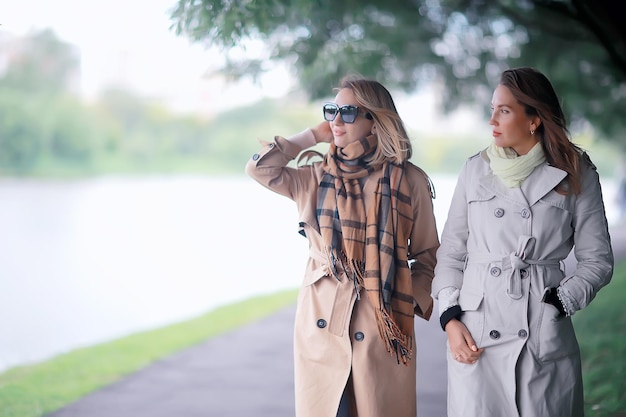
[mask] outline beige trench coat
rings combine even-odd
[[[340,282],[330,274],[327,260],[322,252],[323,244],[317,223],[316,212],[317,188],[322,174],[319,163],[295,169],[286,166],[302,151],[299,147],[281,137],[276,137],[274,142],[266,146],[247,163],[246,172],[254,179],[271,190],[294,200],[298,208],[301,231],[308,239],[310,250],[304,278],[298,297],[294,331],[295,389],[296,416],[301,417],[335,417],[343,391],[351,376],[359,417],[414,417],[416,413],[416,361],[414,357],[408,366],[398,363],[395,355],[387,352],[376,325],[373,308],[363,292],[356,297],[353,282],[344,277]],[[411,186],[414,221],[409,248],[409,260],[412,264],[413,290],[417,315],[429,320],[434,305],[430,295],[436,254],[439,243],[434,216],[429,182],[425,175],[413,165],[409,165],[407,175]],[[364,186],[365,203],[367,208],[378,177],[373,173]]]
[[[453,360],[448,347],[448,417],[516,416],[529,417],[569,417],[582,416],[583,406],[581,369],[579,349],[570,317],[560,317],[555,307],[542,301],[548,288],[560,286],[570,294],[578,310],[586,307],[600,289],[610,281],[613,268],[613,256],[598,175],[593,165],[583,168],[582,193],[578,195],[561,195],[553,190],[565,177],[566,173],[545,163],[537,167],[519,188],[507,188],[491,171],[487,157],[483,151],[466,161],[458,180],[442,235],[433,285],[433,294],[448,286],[460,289],[459,305],[464,312],[461,318],[479,347],[486,348],[476,364],[463,364]],[[573,248],[577,263],[576,270],[564,272],[562,262]]]

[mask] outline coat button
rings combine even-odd
[[[518,336],[521,338],[526,338],[527,336],[528,335],[526,330],[524,329],[520,330],[519,329]]]
[[[327,323],[326,320],[322,319],[318,319],[317,322],[317,326],[320,328],[325,328]]]
[[[356,341],[360,341],[364,340],[364,333],[360,332],[356,332],[354,336],[354,337]]]
[[[252,156],[252,160],[255,161],[259,159],[260,157],[261,156],[257,153],[256,153]]]
[[[521,217],[525,219],[527,219],[529,218],[531,214],[530,210],[529,210],[525,208],[521,212]]]
[[[504,209],[500,208],[496,208],[498,209],[495,209],[494,214],[495,217],[499,218],[503,217],[504,213],[505,213]]]
[[[271,149],[276,145],[274,143],[270,143],[269,146],[270,150]]]
[[[493,267],[490,269],[490,273],[491,275],[496,277],[500,275],[501,273],[501,269],[498,267]]]
[[[495,339],[499,339],[500,337],[500,332],[496,330],[491,330],[489,334],[490,338]]]

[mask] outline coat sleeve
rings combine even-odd
[[[436,252],[439,245],[439,240],[432,202],[433,192],[429,178],[424,172],[418,169],[412,169],[410,181],[412,189],[413,201],[413,227],[410,235],[408,259],[411,266],[411,274],[413,282],[413,295],[416,302],[415,315],[428,320],[432,314],[433,306],[433,300],[431,296],[431,289],[436,259]]]
[[[468,210],[466,194],[466,181],[468,181],[469,170],[467,160],[462,169],[457,181],[442,234],[441,245],[437,252],[437,261],[432,292],[436,299],[440,290],[447,287],[452,287],[457,289],[461,288],[465,263],[467,255],[467,242],[469,234],[468,215]]]
[[[300,174],[298,169],[286,166],[295,159],[302,149],[297,145],[280,136],[276,136],[273,142],[267,143],[263,143],[263,147],[259,152],[254,154],[248,161],[245,168],[246,174],[268,189],[294,200],[299,186],[299,180]]]
[[[574,232],[574,253],[577,263],[574,273],[563,280],[559,289],[565,296],[565,300],[572,304],[565,306],[570,314],[587,306],[593,299],[598,291],[610,282],[613,272],[614,260],[599,177],[591,162],[585,166],[582,184],[582,191],[577,197],[573,220]]]

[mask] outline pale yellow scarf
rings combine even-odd
[[[532,172],[536,167],[545,161],[545,155],[541,143],[539,142],[525,155],[519,155],[511,148],[498,147],[493,142],[487,149],[487,154],[490,160],[490,166],[494,174],[503,181],[508,188],[520,187],[523,182]]]

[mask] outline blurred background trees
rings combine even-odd
[[[501,71],[507,67],[533,66],[547,74],[562,97],[565,110],[575,129],[591,124],[598,135],[626,146],[623,133],[626,126],[626,26],[617,2],[609,0],[381,0],[366,2],[357,1],[305,0],[180,0],[172,13],[173,26],[177,33],[198,42],[224,47],[227,60],[219,70],[234,77],[255,76],[280,62],[288,64],[313,98],[324,96],[343,74],[353,71],[376,78],[391,87],[412,91],[434,83],[440,87],[442,110],[449,111],[468,103],[479,103],[487,112],[493,88]],[[262,44],[262,52],[251,54],[241,53],[246,48],[256,47]]]
[[[78,177],[108,173],[147,174],[189,173],[218,174],[242,174],[245,162],[260,146],[255,139],[269,140],[275,132],[289,132],[301,130],[303,125],[317,123],[322,113],[301,100],[285,109],[279,102],[269,99],[221,113],[216,117],[198,114],[176,113],[162,104],[136,94],[122,86],[111,86],[94,99],[84,100],[80,93],[80,53],[74,46],[63,41],[51,30],[42,30],[9,41],[0,35],[0,176]]]
[[[171,10],[171,30],[191,41],[223,49],[223,62],[212,65],[217,73],[234,81],[247,77],[254,79],[279,66],[287,67],[299,82],[298,91],[286,98],[269,99],[213,115],[174,112],[159,102],[114,85],[93,99],[85,100],[81,95],[81,50],[61,40],[49,29],[8,41],[0,31],[0,175],[59,176],[80,176],[107,173],[241,173],[246,160],[259,146],[255,139],[269,140],[274,135],[295,132],[320,121],[319,100],[329,97],[340,76],[353,71],[379,79],[392,90],[407,96],[426,90],[434,94],[441,111],[448,114],[460,108],[479,109],[475,119],[487,121],[492,89],[504,67],[533,66],[548,74],[561,96],[576,142],[586,148],[595,147],[594,159],[606,175],[624,162],[626,119],[626,27],[611,0],[511,0],[489,1],[467,0],[403,0],[367,2],[315,0],[179,0]],[[457,167],[489,137],[469,129],[466,135],[411,133],[418,144],[414,160],[428,170],[456,172]],[[413,122],[421,120],[427,110],[417,105],[408,111]]]

